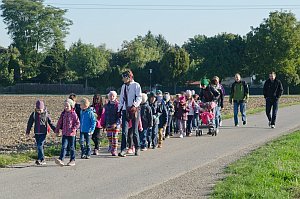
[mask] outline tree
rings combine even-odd
[[[284,12],[277,11],[269,13],[269,18],[265,19],[258,28],[250,28],[252,29],[247,35],[247,53],[254,73],[261,78],[265,78],[269,72],[274,71],[280,76],[284,78],[284,82],[288,84],[293,84],[295,85],[300,83],[300,24],[293,13],[284,11]]]
[[[91,78],[96,77],[102,74],[106,70],[107,70],[109,63],[110,58],[111,60],[111,53],[102,46],[103,47],[96,47],[91,44],[84,44],[80,41],[77,41],[79,42],[73,44],[70,48],[68,58],[68,64],[69,68],[76,72],[78,77],[85,80],[85,86],[87,89],[87,84],[88,78]]]
[[[8,33],[12,38],[13,42],[13,46],[17,48],[20,52],[22,61],[28,70],[29,72],[25,70],[22,75],[29,78],[35,75],[38,64],[38,52],[42,49],[46,49],[59,39],[61,42],[68,32],[68,27],[73,23],[64,17],[66,10],[64,10],[50,6],[44,6],[42,0],[2,0],[3,4],[1,5],[2,15],[1,15],[4,19],[4,23],[7,25]]]
[[[184,49],[177,46],[173,47],[171,47],[165,54],[160,63],[161,65],[161,72],[164,77],[165,82],[173,85],[174,87],[174,91],[176,94],[176,85],[181,82],[184,78],[184,74],[188,71],[190,62],[189,55]]]
[[[66,63],[66,57],[67,53],[65,48],[63,42],[59,41],[56,41],[53,46],[48,52],[45,58],[39,67],[40,73],[38,77],[39,78],[41,82],[48,83],[61,82],[62,79],[66,78],[66,74],[68,70],[65,61]]]
[[[211,77],[216,75],[222,78],[234,75],[237,72],[241,73],[245,75],[250,75],[246,63],[246,55],[245,51],[246,47],[246,42],[241,36],[233,34],[223,33],[212,37],[207,37],[202,35],[198,35],[191,39],[186,43],[183,46],[189,53],[193,62],[194,67],[192,67],[193,72],[194,76],[194,80],[199,80],[199,76],[200,77],[206,76]]]
[[[13,69],[10,68],[10,61],[12,58],[12,57],[17,59],[17,55],[19,54],[13,55],[12,54],[13,52],[17,53],[17,49],[5,49],[1,47],[0,58],[0,85],[2,86],[6,86],[10,85],[14,83],[14,73]]]

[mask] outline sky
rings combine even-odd
[[[271,11],[280,10],[288,10],[294,13],[300,22],[300,4],[299,0],[288,0],[284,1],[274,0],[253,0],[249,1],[237,0],[212,0],[208,1],[200,0],[138,0],[45,0],[44,4],[67,9],[66,18],[71,19],[74,24],[70,27],[69,34],[65,39],[67,47],[80,39],[85,43],[91,43],[97,46],[105,43],[107,48],[116,51],[120,49],[124,40],[130,41],[139,35],[145,35],[149,30],[156,35],[161,34],[172,44],[182,45],[190,39],[199,34],[209,36],[213,36],[224,32],[245,35],[251,30],[250,26],[258,27],[269,14]],[[10,36],[7,33],[6,26],[3,22],[3,18],[0,16],[0,46],[7,47],[11,42]]]

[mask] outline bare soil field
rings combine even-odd
[[[2,108],[0,116],[0,153],[10,152],[15,151],[22,151],[27,150],[34,147],[33,131],[32,130],[31,135],[28,139],[25,135],[27,124],[28,119],[30,115],[34,110],[36,100],[40,99],[45,101],[45,104],[55,125],[60,114],[63,110],[63,101],[68,97],[63,95],[59,96],[25,95],[0,95],[0,103]],[[265,101],[263,97],[251,97],[247,106],[247,109],[252,109],[262,107],[265,105]],[[280,104],[300,103],[300,96],[285,96],[280,99]],[[222,114],[232,113],[232,106],[228,102],[228,97],[225,100],[225,108]],[[48,136],[48,143],[55,141],[51,136]],[[86,97],[92,100],[92,96],[78,96],[78,100],[79,98]]]

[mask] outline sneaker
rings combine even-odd
[[[135,154],[135,156],[140,156],[140,149],[136,149]]]
[[[90,159],[90,156],[88,155],[87,154],[86,159]]]
[[[125,151],[121,151],[118,155],[120,157],[126,157],[126,152]]]
[[[64,162],[63,161],[59,159],[55,159],[55,163],[60,166],[64,166]]]
[[[219,129],[217,127],[215,134],[216,136],[219,132]]]
[[[86,155],[81,155],[81,159],[86,159]]]
[[[117,154],[116,153],[112,153],[112,156],[117,156]]]
[[[75,166],[75,160],[72,160],[66,165],[71,166]]]
[[[222,125],[222,121],[220,121],[219,124],[220,128]]]
[[[183,134],[180,134],[179,138],[183,138]]]
[[[46,164],[45,160],[43,160],[38,163],[41,165],[46,165]]]
[[[132,148],[129,148],[127,152],[127,154],[133,154],[134,153]]]
[[[275,126],[276,125],[271,125],[271,129],[272,127],[274,130]]]
[[[243,125],[246,125],[248,123],[245,121],[243,121]]]
[[[38,160],[36,160],[35,163],[36,165],[40,165],[40,161]]]
[[[99,153],[97,149],[94,149],[93,155],[99,155]]]
[[[239,127],[239,124],[235,124],[235,127]]]
[[[152,146],[152,149],[156,149],[156,146]]]
[[[169,136],[168,134],[166,137],[167,139],[171,137]]]
[[[141,148],[141,151],[147,151],[147,148]]]
[[[271,121],[269,121],[268,124],[269,127],[271,127]]]
[[[158,144],[158,148],[162,148],[162,144]]]

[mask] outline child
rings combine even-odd
[[[70,162],[66,165],[71,166],[75,166],[75,140],[76,132],[79,127],[80,123],[79,124],[79,119],[74,109],[75,103],[72,99],[66,99],[64,103],[64,110],[61,114],[59,119],[57,123],[57,128],[56,126],[55,132],[58,136],[59,132],[59,129],[62,129],[62,144],[61,153],[59,158],[55,160],[55,163],[61,166],[65,166],[63,161],[65,157],[67,149],[67,146],[70,145]]]
[[[72,109],[76,112],[77,116],[79,119],[80,122],[80,112],[81,110],[80,105],[81,104],[77,103],[77,97],[75,93],[71,93],[69,96],[69,99],[73,100],[73,101],[75,104],[73,108]],[[67,149],[66,156],[70,156],[70,143],[68,143]],[[75,149],[76,151],[76,135],[75,134],[75,141],[74,139],[75,144],[74,142]]]
[[[120,131],[120,122],[118,114],[118,108],[117,93],[114,91],[110,91],[108,95],[109,100],[107,104],[105,106],[105,112],[106,113],[102,114],[101,125],[106,128],[108,140],[109,142],[109,151],[111,152],[112,156],[116,156],[117,154],[118,140],[118,135]]]
[[[150,144],[152,144],[152,148],[155,149],[157,145],[158,127],[159,120],[157,108],[156,94],[154,92],[150,92],[149,97],[149,106],[151,107],[152,115],[153,126],[150,129],[149,127],[148,136],[148,140],[147,138],[148,144],[148,148],[150,148]]]
[[[188,106],[187,108],[186,100],[184,96],[180,96],[182,97],[179,97],[179,102],[176,107],[176,116],[178,124],[178,130],[180,134],[180,138],[183,138],[186,130],[186,123],[188,119],[187,114],[189,111]]]
[[[51,119],[46,109],[43,101],[39,100],[36,103],[36,107],[34,112],[30,115],[27,126],[26,135],[27,136],[29,136],[33,123],[34,123],[34,127],[35,139],[37,147],[38,157],[35,163],[38,165],[44,165],[46,164],[44,154],[44,145],[47,133],[50,131],[50,127],[53,131],[55,131],[55,127],[52,123]]]
[[[94,115],[94,113],[90,107],[90,103],[88,99],[87,98],[83,98],[80,103],[81,110],[80,119],[80,136],[81,154],[81,158],[84,159],[89,159],[90,157],[91,152],[90,139],[90,134],[91,136],[94,131],[96,126],[96,119]],[[86,146],[84,145],[84,141],[86,142]]]
[[[96,94],[93,98],[93,102],[92,106],[97,116],[96,121],[96,126],[94,131],[92,135],[92,139],[94,143],[95,147],[94,150],[93,155],[98,155],[100,146],[100,131],[102,127],[101,124],[101,118],[103,118],[103,116],[102,116],[105,112],[105,110],[103,106],[103,100],[101,96],[102,95]]]
[[[162,143],[164,139],[164,134],[167,124],[168,120],[168,116],[167,109],[165,103],[165,101],[163,99],[162,91],[158,90],[156,94],[157,94],[156,101],[157,99],[158,120],[159,118],[158,129],[158,148],[160,148],[162,147]]]
[[[147,100],[148,98],[146,94],[144,93],[142,93],[142,101],[140,106],[141,108],[140,112],[141,116],[142,128],[144,129],[139,133],[140,137],[140,141],[141,151],[146,151],[147,149],[147,133],[149,129],[149,128],[153,126],[152,116],[152,112],[151,108],[148,103]]]

